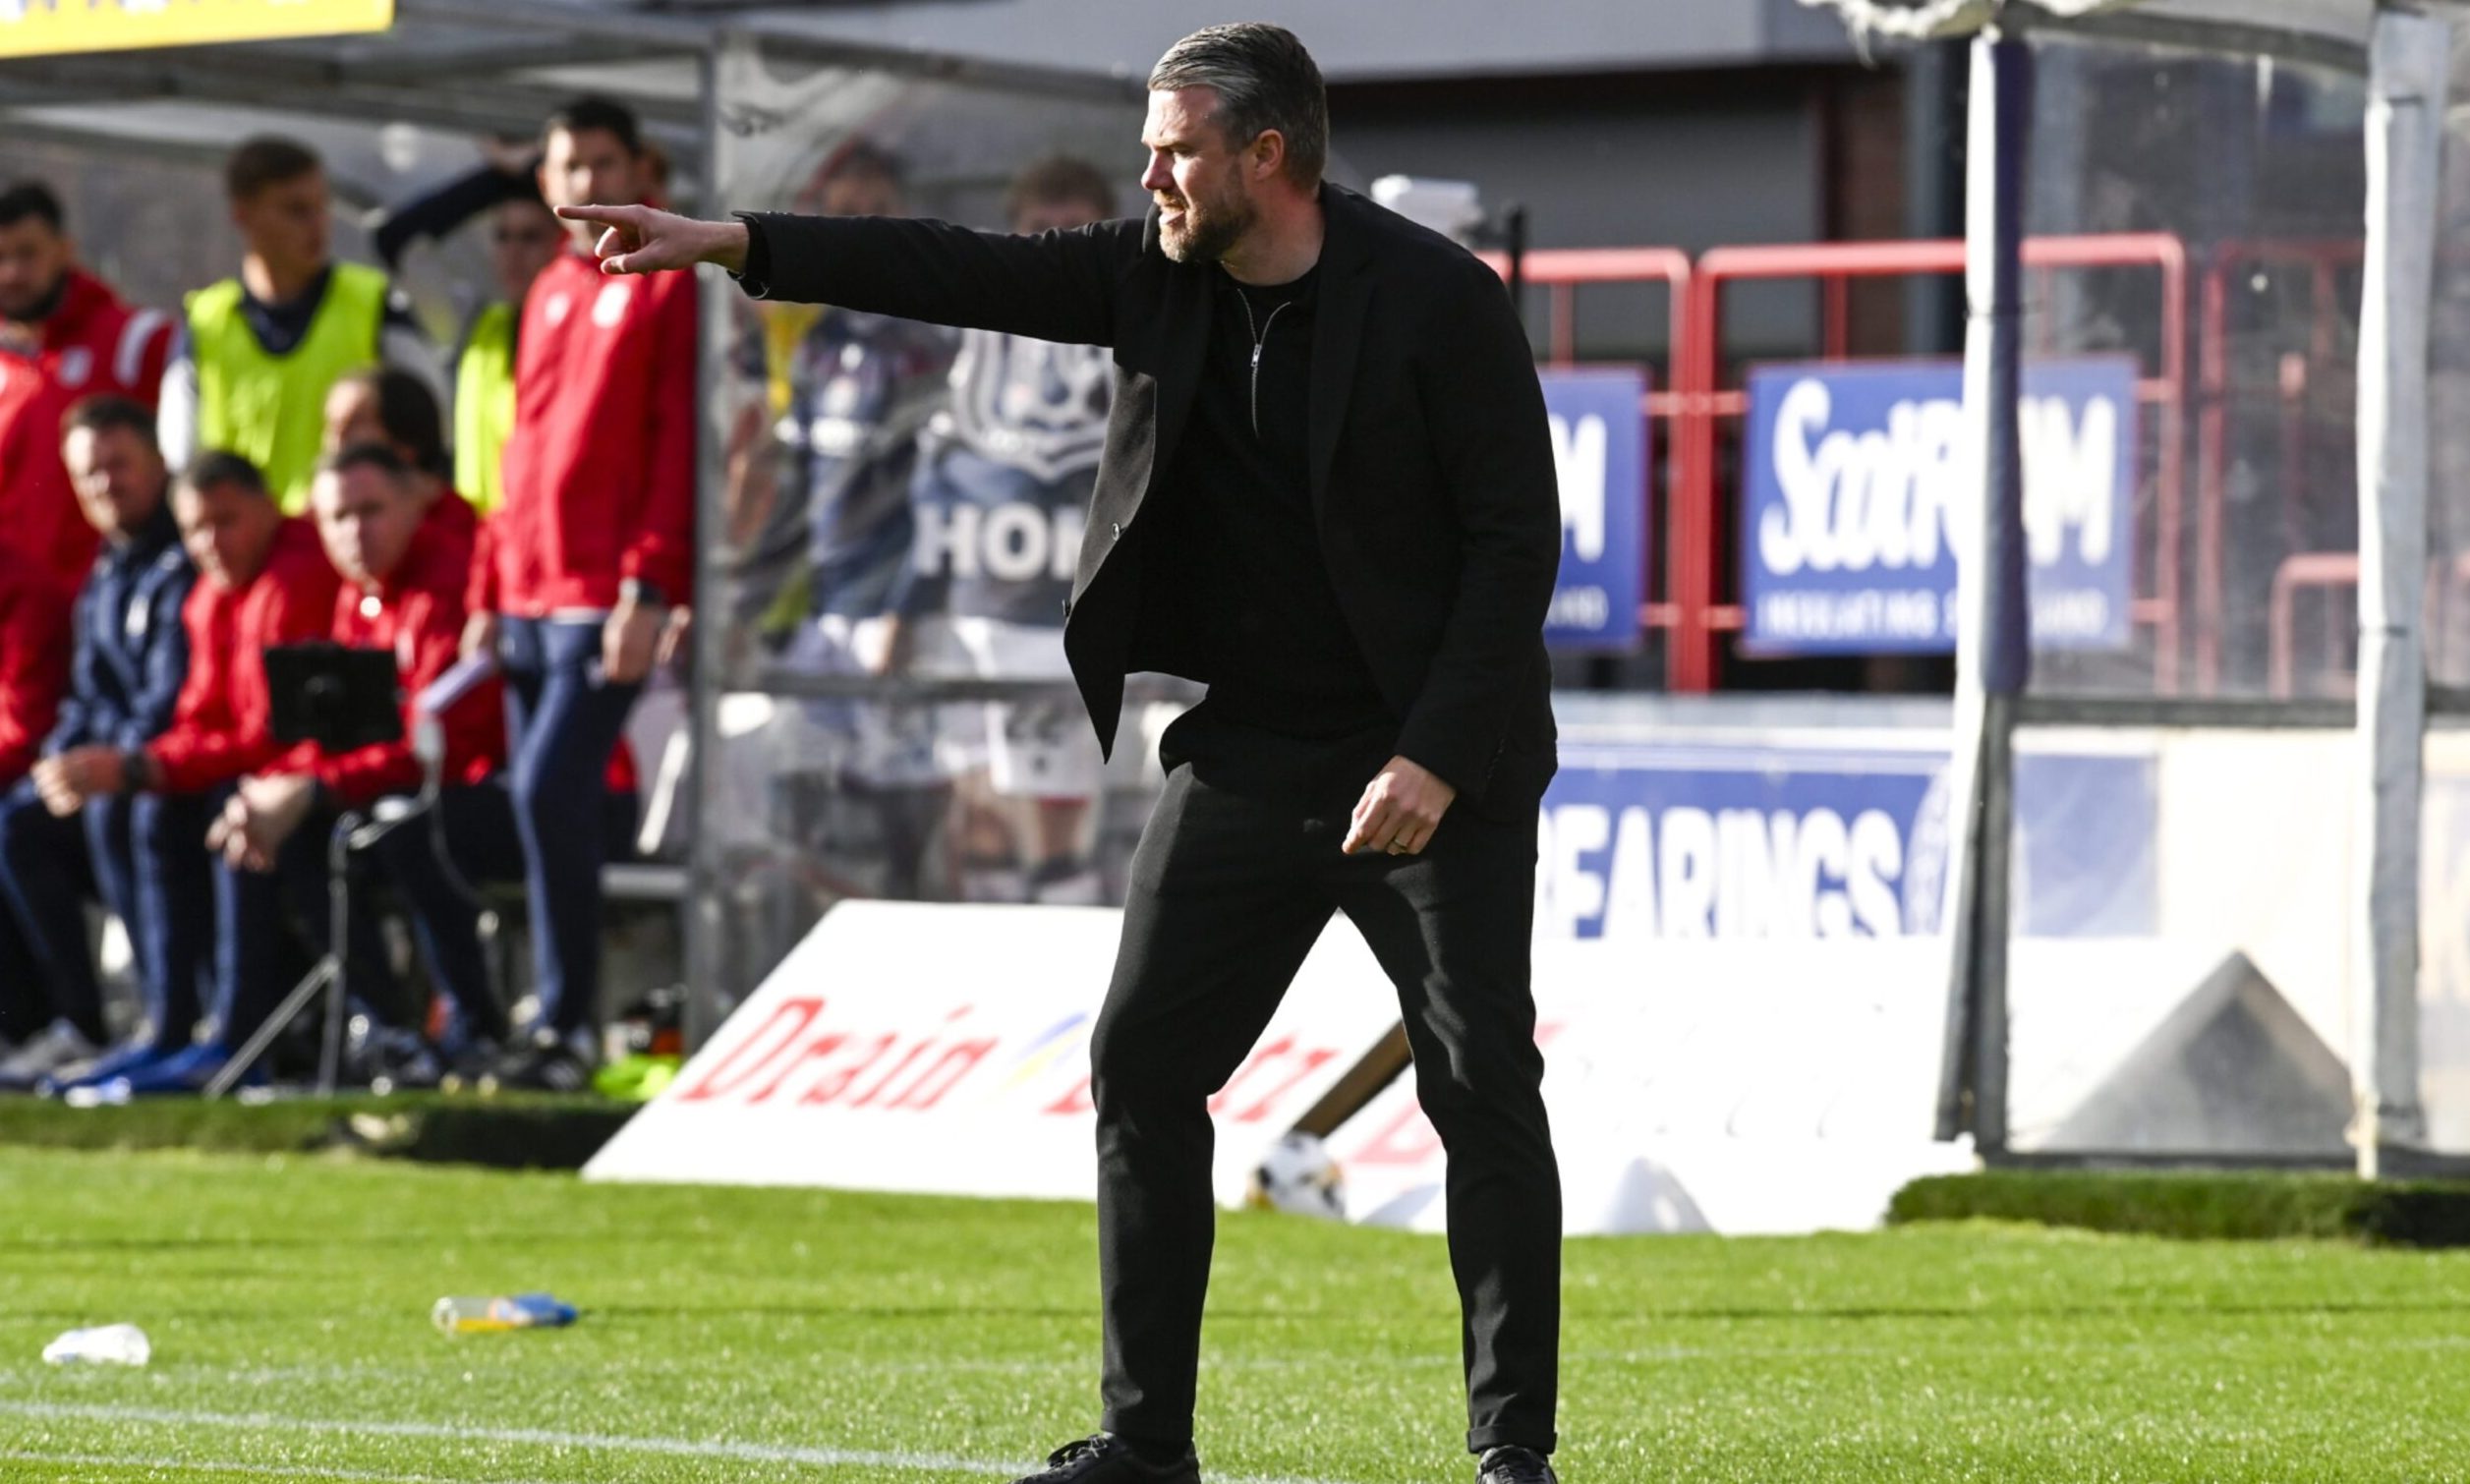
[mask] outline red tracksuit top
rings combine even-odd
[[[424,517],[424,526],[434,529],[455,545],[466,562],[476,564],[484,559],[480,545],[483,524],[480,516],[469,501],[448,486],[441,489]]]
[[[86,396],[112,393],[154,407],[175,322],[161,312],[128,307],[100,280],[79,269],[69,270],[58,309],[34,327],[36,342],[29,348],[0,337],[0,540],[49,568],[56,582],[74,589],[85,580],[99,539],[78,505],[61,454],[61,423],[69,408]]]
[[[74,594],[61,588],[48,568],[17,553],[12,546],[0,543],[0,790],[12,787],[28,773],[55,720],[56,710],[69,684]]]
[[[270,697],[261,655],[268,648],[323,639],[331,628],[339,582],[310,519],[295,516],[280,523],[260,571],[248,585],[235,589],[201,576],[183,604],[183,621],[190,643],[190,668],[177,698],[170,725],[144,749],[157,771],[157,788],[166,793],[195,793],[257,771],[284,750],[271,734]]]
[[[503,504],[490,523],[492,560],[476,568],[469,596],[472,606],[529,618],[614,607],[622,579],[635,578],[657,586],[671,601],[687,601],[692,572],[696,474],[697,293],[691,272],[604,276],[592,258],[570,250],[542,271],[525,297],[519,329],[515,418],[502,455]]]
[[[302,743],[266,771],[312,773],[340,804],[358,809],[386,794],[417,792],[423,775],[411,747],[418,694],[457,661],[466,616],[467,558],[436,527],[424,522],[395,571],[373,591],[343,582],[334,602],[330,638],[346,647],[385,649],[394,654],[403,695],[404,737],[329,757],[314,744]],[[481,783],[504,761],[504,706],[501,683],[492,678],[464,695],[440,719],[446,746],[440,780],[448,787]]]

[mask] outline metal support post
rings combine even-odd
[[[1958,656],[1950,795],[1958,850],[1949,932],[1950,997],[1937,1123],[1941,1139],[1969,1131],[1984,1157],[2001,1154],[2007,1144],[2007,959],[2011,888],[2013,737],[2017,706],[2030,670],[2019,426],[2021,369],[2024,178],[2032,100],[2033,55],[2025,42],[1987,31],[1974,42],[1969,159],[1965,401],[1982,497],[1960,544]]]
[[[2359,793],[2362,932],[2352,982],[2357,996],[2352,1062],[2356,1109],[2352,1134],[2363,1178],[2383,1174],[2387,1152],[2424,1146],[2426,1130],[2419,1084],[2418,993],[2423,762],[2427,684],[2422,605],[2428,547],[2429,331],[2451,36],[2449,21],[2387,7],[2378,13],[2372,44],[2366,134],[2368,160],[2367,249],[2359,340],[2358,431],[2360,532],[2358,733],[2365,786]]]

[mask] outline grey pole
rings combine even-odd
[[[2030,664],[2019,425],[2024,191],[2032,104],[2033,57],[2028,44],[1989,30],[1974,41],[1968,151],[1965,404],[1982,498],[1960,536],[1958,658],[1949,798],[1958,849],[1949,928],[1950,991],[1937,1123],[1941,1139],[1970,1131],[1984,1158],[2001,1154],[2007,1145],[2008,1024],[2006,996],[2011,876],[2013,739],[2017,702],[2028,680]]]
[[[2451,37],[2449,21],[2386,6],[2379,9],[2371,48],[2366,133],[2368,175],[2367,237],[2358,373],[2358,485],[2360,541],[2358,737],[2366,786],[2358,794],[2361,876],[2357,883],[2365,918],[2351,979],[2356,998],[2352,1064],[2356,1113],[2352,1131],[2362,1177],[2378,1178],[2388,1153],[2423,1147],[2426,1130],[2419,1086],[2418,1000],[2423,752],[2427,685],[2422,608],[2428,565],[2429,308],[2432,294]]]
[[[701,613],[691,632],[692,658],[688,689],[689,764],[684,788],[688,825],[688,885],[683,927],[686,981],[680,1025],[689,1053],[701,1046],[721,1020],[721,942],[725,927],[716,835],[705,828],[718,737],[717,718],[725,654],[727,600],[718,553],[726,527],[724,506],[726,419],[722,411],[734,288],[718,274],[699,269],[698,433],[695,580]],[[728,163],[721,121],[724,49],[744,43],[725,30],[709,35],[697,61],[702,106],[701,215],[716,216],[725,209]]]

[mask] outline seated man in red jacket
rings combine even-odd
[[[161,860],[141,902],[144,932],[160,937],[153,952],[184,985],[211,984],[214,939],[214,883],[203,838],[223,800],[240,778],[270,762],[283,750],[272,737],[263,650],[322,638],[331,626],[338,581],[309,519],[284,517],[258,468],[238,454],[211,450],[197,459],[174,485],[171,504],[184,545],[200,576],[181,608],[191,660],[166,730],[123,759],[121,786],[132,800],[132,832]],[[100,1083],[191,1051],[199,996],[181,997],[190,1013],[168,1017],[149,1042],[88,1069],[86,1080]]]
[[[295,982],[327,933],[327,836],[343,811],[366,812],[383,796],[418,793],[424,771],[413,750],[421,694],[454,664],[465,620],[466,555],[429,524],[413,470],[383,445],[357,445],[323,460],[312,487],[312,507],[327,556],[342,579],[328,637],[348,647],[390,651],[396,658],[405,708],[403,738],[337,754],[302,743],[239,783],[206,837],[218,862],[220,1039],[180,1059],[155,1064],[118,1090],[125,1094],[196,1089],[211,1078]],[[434,1084],[458,1049],[484,1056],[504,1034],[504,1014],[489,985],[478,932],[479,906],[458,878],[511,879],[522,870],[521,848],[505,792],[490,780],[504,758],[502,700],[494,679],[468,690],[438,717],[444,744],[436,812],[395,828],[366,860],[404,901],[429,970],[459,1011],[448,1046],[431,1046],[425,1037],[426,1007],[410,1000],[380,950],[365,888],[354,891],[348,986],[377,1021],[372,1071],[397,1087]]]
[[[363,443],[384,444],[411,467],[427,513],[423,521],[461,545],[475,570],[490,563],[489,525],[480,519],[471,500],[453,485],[440,412],[432,394],[419,377],[397,368],[373,367],[343,375],[328,393],[325,405],[325,449],[329,454]],[[627,739],[621,732],[604,769],[603,828],[610,842],[624,842],[634,835],[639,809],[637,771]],[[680,636],[664,633],[661,663],[667,663],[667,646]],[[611,856],[623,853],[612,844]]]
[[[384,444],[411,467],[426,525],[432,526],[459,544],[469,562],[480,535],[480,518],[470,500],[452,486],[452,464],[444,444],[442,417],[434,394],[421,377],[396,367],[368,367],[341,376],[328,391],[324,406],[324,450],[330,454],[363,443]]]
[[[0,794],[15,788],[29,772],[68,685],[73,593],[59,586],[46,566],[0,543]],[[10,913],[0,910],[0,1038],[19,1043],[43,1031],[50,1014],[44,998],[33,991],[39,982],[36,962]]]

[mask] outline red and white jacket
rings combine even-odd
[[[605,276],[590,257],[568,251],[541,272],[525,297],[519,330],[515,419],[502,456],[503,505],[490,521],[489,562],[475,565],[470,604],[520,617],[610,609],[618,601],[620,582],[631,577],[654,585],[674,603],[686,601],[692,574],[696,477],[697,288],[691,272]]]
[[[394,654],[403,699],[404,737],[330,756],[312,742],[301,744],[264,771],[313,774],[340,805],[361,808],[383,795],[418,791],[423,774],[411,747],[419,694],[456,662],[466,618],[467,557],[443,532],[424,522],[394,572],[373,590],[342,583],[333,606],[330,638],[346,647],[383,649]],[[503,763],[505,755],[504,704],[501,683],[493,678],[466,693],[439,718],[445,746],[440,781],[448,787],[481,783]]]
[[[46,567],[18,554],[12,546],[0,543],[0,791],[15,785],[30,769],[54,723],[59,703],[69,684],[74,592],[61,586]]]
[[[56,311],[33,326],[30,344],[0,332],[0,540],[48,568],[58,582],[74,588],[84,580],[99,540],[78,505],[61,455],[61,423],[75,402],[101,393],[128,397],[153,408],[176,326],[171,315],[126,305],[102,281],[79,269],[70,269]]]
[[[190,665],[167,728],[146,746],[158,791],[195,793],[254,772],[284,750],[271,734],[271,701],[262,656],[267,648],[323,639],[331,628],[339,582],[311,521],[297,516],[281,522],[258,575],[238,589],[201,576],[183,604],[182,618],[189,637]]]

